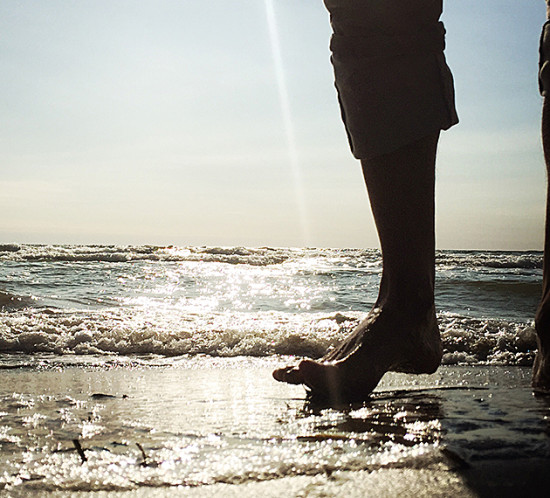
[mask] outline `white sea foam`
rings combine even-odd
[[[238,247],[191,246],[187,247],[142,245],[138,246],[92,245],[60,245],[0,244],[0,261],[48,261],[87,262],[174,261],[193,261],[216,262],[235,264],[269,265],[282,263],[290,259],[301,260],[305,258],[326,259],[355,267],[376,263],[380,263],[380,255],[378,250],[368,249],[327,249],[305,248],[282,248],[262,247],[258,248]],[[440,269],[457,268],[542,269],[542,253],[538,251],[437,251],[437,264]]]
[[[528,389],[530,370],[507,366],[532,364],[536,344],[532,321],[540,293],[541,253],[443,251],[438,254],[437,299],[444,350],[443,366],[432,376],[386,375],[373,399],[364,406],[342,410],[319,409],[303,403],[303,389],[274,382],[270,375],[273,368],[302,357],[319,357],[349,334],[376,299],[381,270],[379,251],[358,249],[114,246],[42,246],[9,244],[0,247],[0,368],[3,380],[0,396],[0,492],[20,494],[104,490],[139,490],[145,495],[156,486],[159,495],[174,485],[203,487],[205,496],[222,483],[252,484],[285,479],[313,479],[302,489],[318,491],[318,482],[330,483],[338,473],[401,469],[446,470],[454,461],[441,443],[461,448],[474,459],[548,457],[542,410]],[[80,439],[88,459],[84,464],[75,450],[73,439]],[[430,390],[399,392],[402,388],[426,388],[429,381]]]
[[[190,261],[217,262],[233,264],[245,264],[259,266],[278,264],[285,261],[298,251],[287,248],[254,248],[232,247],[194,247],[180,248],[173,246],[162,247],[156,246],[67,246],[33,245],[19,245],[11,244],[0,246],[0,260],[8,261],[29,262],[35,261],[48,262],[121,262],[144,261]]]
[[[287,355],[319,357],[344,338],[375,302],[381,271],[381,260],[378,250],[351,249],[137,246],[58,246],[9,244],[0,247],[0,352],[75,354],[148,354],[172,356],[206,354],[219,357],[244,355],[251,356]],[[438,255],[436,296],[447,364],[470,363],[531,364],[536,349],[532,321],[540,293],[541,253],[530,252],[440,251]]]
[[[70,313],[48,310],[30,312],[23,310],[4,316],[0,328],[0,351],[16,353],[44,353],[88,355],[106,354],[179,356],[204,354],[219,357],[284,355],[319,358],[345,338],[365,313],[331,314],[287,314],[268,312],[251,314],[247,313],[166,316],[162,314],[138,313],[129,314],[124,311]],[[530,365],[533,361],[536,342],[534,329],[526,324],[443,315],[440,318],[444,348],[444,364],[491,364]]]

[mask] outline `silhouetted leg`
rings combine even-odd
[[[543,289],[541,301],[538,308],[535,320],[537,335],[538,349],[534,364],[532,384],[535,390],[541,392],[550,392],[550,177],[550,104],[548,92],[550,91],[550,28],[547,22],[543,29],[540,48],[540,60],[541,64],[539,76],[541,91],[544,96],[542,115],[542,138],[547,174],[547,190],[543,273]],[[548,0],[547,19],[550,19],[550,2]]]
[[[550,392],[550,179],[548,175],[550,175],[550,102],[546,96],[543,103],[542,124],[542,134],[544,153],[547,171],[547,190],[546,213],[544,253],[543,274],[543,291],[542,298],[537,313],[535,322],[538,339],[538,350],[535,361],[532,384],[535,390]]]
[[[323,396],[334,402],[367,398],[386,371],[400,371],[412,373],[432,373],[439,367],[442,352],[434,305],[435,245],[434,226],[434,195],[436,150],[439,132],[396,151],[367,161],[362,161],[363,171],[380,240],[383,259],[383,272],[378,299],[370,314],[339,347],[319,361],[303,360],[299,365],[276,370],[273,375],[277,380],[290,383],[304,383],[315,394]]]

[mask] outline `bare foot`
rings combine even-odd
[[[337,349],[332,351],[319,361],[303,360],[298,365],[275,370],[272,375],[276,380],[293,384],[303,384],[311,390],[312,395],[326,398],[334,403],[367,399],[387,370],[411,373],[433,373],[439,366],[443,353],[435,313],[433,305],[427,312],[421,313],[417,311],[413,313],[394,310],[387,307],[373,309],[369,315]]]

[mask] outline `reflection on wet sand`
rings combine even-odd
[[[440,420],[443,416],[441,399],[434,393],[403,391],[393,393],[375,394],[368,403],[336,407],[331,407],[309,400],[304,407],[304,416],[312,416],[320,420],[314,427],[315,434],[298,437],[301,441],[317,441],[343,438],[363,444],[375,446],[390,442],[406,446],[412,446],[424,443],[436,445],[441,439],[441,425]],[[335,417],[325,416],[332,409],[340,413],[342,417]]]
[[[258,496],[336,495],[361,496],[365,486],[376,491],[375,496],[409,496],[426,486],[444,496],[474,496],[496,490],[521,490],[540,485],[550,463],[550,400],[531,395],[529,369],[494,367],[445,367],[432,377],[388,376],[368,403],[333,407],[305,398],[303,390],[272,382],[270,374],[275,362],[262,359],[213,359],[206,358],[173,360],[173,367],[62,367],[38,369],[25,368],[4,370],[0,387],[0,490],[20,494],[40,492],[158,490],[179,486],[196,496]]]

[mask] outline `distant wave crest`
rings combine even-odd
[[[21,250],[21,246],[20,246],[17,244],[0,244],[0,253],[5,252],[16,252],[20,250]]]
[[[0,260],[8,261],[45,262],[111,262],[115,263],[141,261],[195,261],[216,262],[232,264],[245,264],[259,266],[278,264],[287,260],[291,255],[291,250],[287,249],[231,247],[187,247],[181,248],[173,246],[80,246],[21,245],[9,244],[0,246]]]
[[[476,268],[482,267],[500,269],[523,269],[530,270],[542,268],[542,252],[536,251],[519,252],[513,251],[438,251],[437,258],[437,263],[439,267],[453,267]]]
[[[75,262],[112,262],[157,261],[192,261],[263,266],[280,264],[292,259],[305,258],[337,258],[342,266],[357,268],[381,263],[380,251],[372,249],[338,249],[247,247],[202,247],[155,246],[145,245],[139,246],[93,245],[60,245],[4,244],[0,247],[0,261]],[[473,268],[536,270],[542,268],[542,253],[537,251],[518,252],[510,251],[437,251],[437,264],[439,269],[462,267]]]

